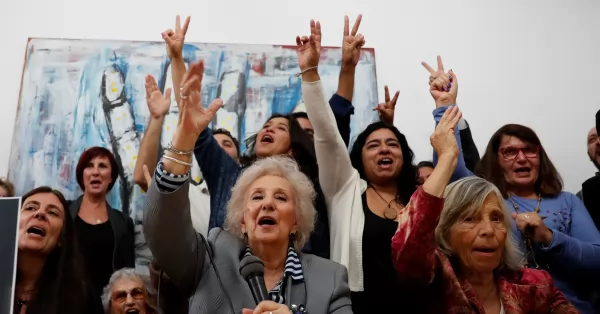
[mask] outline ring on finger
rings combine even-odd
[[[526,214],[522,216],[525,218],[523,219],[527,219],[526,220],[530,218],[530,216]]]

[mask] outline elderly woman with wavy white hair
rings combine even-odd
[[[523,257],[513,239],[510,230],[511,215],[499,190],[491,183],[479,177],[468,177],[447,185],[456,166],[458,147],[453,134],[456,120],[450,124],[445,117],[455,115],[456,107],[446,112],[431,138],[433,146],[439,156],[439,161],[429,178],[413,195],[408,205],[399,215],[399,227],[392,240],[392,252],[393,262],[402,283],[422,313],[515,313],[579,313],[553,284],[552,278],[547,272],[523,267]]]
[[[104,310],[106,314],[155,314],[159,313],[155,305],[155,294],[148,276],[139,272],[132,268],[122,268],[112,274],[107,285],[103,290],[102,299]]]
[[[310,179],[301,172],[292,158],[285,156],[264,158],[246,168],[233,187],[227,209],[225,229],[215,228],[209,231],[207,240],[192,227],[188,194],[191,160],[195,140],[208,125],[223,102],[216,99],[207,109],[202,106],[200,93],[203,64],[199,62],[191,66],[182,85],[179,123],[169,147],[159,163],[149,185],[144,208],[144,235],[154,257],[184,296],[189,297],[189,313],[257,313],[277,314],[302,313],[352,313],[346,269],[337,263],[308,254],[302,254],[298,249],[303,247],[314,227],[315,217],[314,199],[315,191]],[[263,274],[266,291],[257,298],[242,274],[248,268],[240,267],[253,260],[254,273]]]

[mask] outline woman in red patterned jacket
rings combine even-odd
[[[446,187],[457,163],[458,148],[453,131],[460,116],[459,110],[455,107],[445,113],[431,138],[432,145],[439,156],[439,162],[429,178],[413,195],[408,205],[399,215],[399,227],[392,240],[392,255],[394,264],[403,285],[407,287],[407,296],[416,301],[422,313],[484,313],[491,314],[559,313],[564,314],[579,313],[553,285],[550,275],[544,271],[522,267],[522,256],[512,239],[510,229],[510,214],[498,189],[491,183],[477,177],[467,177]]]

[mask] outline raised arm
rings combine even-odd
[[[462,178],[473,175],[473,173],[466,167],[461,141],[461,133],[457,127],[455,133],[456,140],[458,144],[459,148],[459,152],[458,161],[456,168],[451,179],[451,183]],[[444,106],[436,108],[433,113],[436,124],[437,125],[443,115],[450,107],[454,107],[456,105],[452,105],[448,106]],[[434,166],[437,165],[438,159],[438,155],[434,150],[433,155],[433,160]]]
[[[310,37],[305,36],[296,38],[298,49],[298,60],[302,76],[302,91],[308,115],[314,129],[314,139],[316,155],[319,166],[319,180],[325,196],[329,201],[349,181],[354,172],[346,146],[336,126],[332,110],[327,104],[324,92],[317,69],[320,55],[321,26],[318,22],[311,21],[311,33]]]
[[[176,18],[175,30],[169,29],[165,31],[161,34],[167,46],[167,53],[171,63],[171,71],[174,91],[176,91],[175,96],[176,101],[180,106],[180,93],[177,93],[182,86],[182,80],[186,72],[186,68],[183,56],[183,50],[185,38],[191,17],[187,17],[182,27],[179,14]]]
[[[477,165],[480,159],[480,155],[473,138],[470,127],[468,123],[465,119],[461,119],[461,121],[459,121],[460,139],[461,150],[463,154],[463,158],[465,163],[466,168],[473,173],[474,173],[476,165]]]
[[[439,264],[436,254],[437,250],[434,233],[443,209],[443,193],[456,166],[458,155],[458,145],[454,136],[455,127],[461,116],[458,108],[454,107],[446,112],[431,137],[432,144],[440,156],[439,161],[429,178],[414,194],[406,207],[398,214],[398,229],[392,239],[392,256],[394,265],[402,283],[413,288],[426,288],[432,283]]]
[[[158,158],[161,133],[165,115],[167,114],[171,104],[171,89],[166,89],[164,97],[158,87],[157,83],[152,75],[147,75],[145,84],[147,104],[150,114],[150,119],[140,146],[134,170],[134,182],[145,191],[147,190],[147,185],[142,168],[145,164],[153,172],[157,164]]]
[[[596,273],[600,270],[600,234],[582,201],[574,195],[566,192],[571,209],[571,217],[570,236],[557,230],[552,230],[551,240],[548,246],[541,245],[541,250],[546,251],[552,255],[556,261],[565,267],[576,269],[583,272]]]
[[[215,99],[207,109],[203,108],[201,100],[201,81],[204,69],[203,61],[190,65],[190,70],[185,75],[182,81],[179,121],[171,143],[167,148],[155,172],[155,177],[152,185],[148,190],[144,208],[144,234],[154,257],[184,294],[188,296],[195,290],[204,261],[204,254],[206,249],[192,225],[189,204],[189,180],[192,157],[192,151],[201,132],[205,130],[222,104],[220,99]]]

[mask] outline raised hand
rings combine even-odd
[[[424,61],[422,62],[421,63],[430,74],[429,81],[429,86],[436,79],[441,75],[442,75],[446,72],[444,72],[444,68],[441,56],[437,56],[437,70],[435,70]]]
[[[421,63],[427,70],[430,74],[429,80],[430,92],[436,103],[436,107],[440,107],[453,104],[456,104],[458,89],[458,82],[455,75],[451,69],[448,73],[444,73],[444,68],[441,56],[437,56],[437,70],[435,70],[425,62]]]
[[[178,128],[185,134],[191,135],[192,138],[197,138],[201,133],[210,123],[220,108],[223,104],[222,100],[217,98],[210,104],[208,108],[204,108],[202,104],[201,89],[201,83],[204,70],[204,64],[202,60],[191,65],[188,71],[184,76],[180,93],[181,102],[180,107],[180,113],[178,123]]]
[[[455,156],[459,156],[459,149],[455,134],[455,129],[457,124],[462,116],[462,114],[456,105],[443,112],[444,114],[430,138],[431,144],[440,158],[442,155]]]
[[[171,103],[171,88],[168,88],[165,93],[164,97],[159,89],[157,84],[153,76],[149,74],[146,78],[145,84],[147,104],[152,118],[161,118],[168,113]]]
[[[175,58],[181,58],[182,56],[185,37],[190,21],[190,17],[187,17],[182,28],[179,14],[176,17],[176,21],[175,32],[171,29],[167,30],[161,34],[163,39],[165,40],[167,53],[168,57],[172,60]]]
[[[321,27],[320,22],[312,20],[310,22],[310,36],[297,36],[296,39],[299,68],[303,71],[313,67],[317,67],[319,63],[321,46]]]
[[[348,16],[345,16],[344,29],[344,34],[342,48],[342,66],[351,66],[355,67],[359,61],[361,48],[365,45],[365,40],[362,34],[357,35],[358,29],[361,23],[362,15],[358,15],[351,32],[349,30],[349,20]]]
[[[385,102],[377,105],[373,110],[377,110],[379,114],[379,117],[381,121],[388,125],[393,125],[394,115],[396,103],[398,99],[400,93],[401,92],[397,91],[391,100],[388,87],[387,85],[384,87],[385,91]]]

